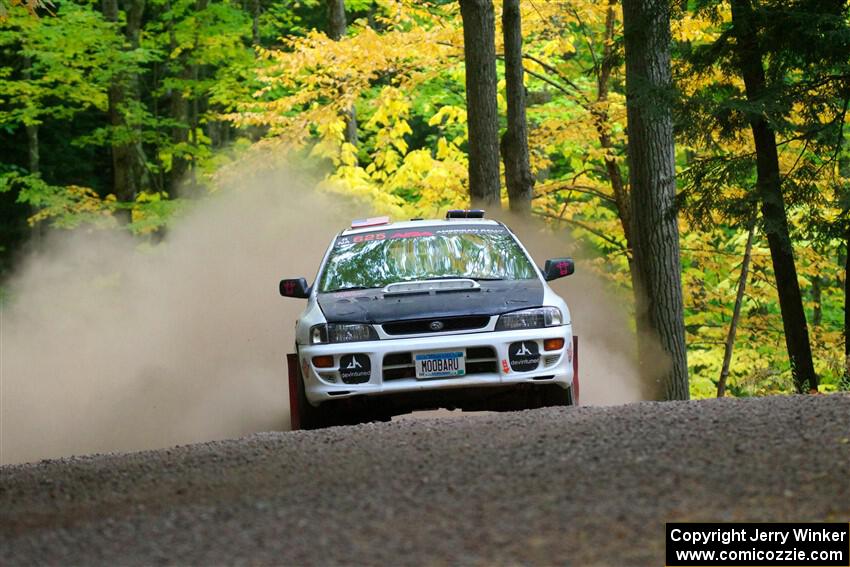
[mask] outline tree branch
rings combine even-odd
[[[628,250],[625,245],[612,237],[579,221],[569,219],[543,212],[533,212],[533,214],[539,216],[565,222],[590,233],[606,241],[620,249],[624,253],[628,254]]]
[[[538,187],[542,190],[539,193],[535,194],[533,198],[537,198],[567,190],[596,196],[611,203],[616,203],[613,197],[607,195],[592,187],[583,185],[567,184],[558,184],[553,188],[548,188],[545,186]]]
[[[534,56],[527,54],[523,54],[523,58],[535,62],[549,72],[556,75],[559,79],[563,81],[576,91],[577,95],[584,101],[586,105],[590,105],[590,100],[586,97],[579,87],[570,79],[556,68]]]

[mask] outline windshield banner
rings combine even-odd
[[[415,238],[439,236],[465,234],[503,234],[507,232],[503,227],[495,226],[465,225],[446,227],[431,227],[424,229],[406,228],[367,232],[359,234],[341,236],[336,240],[335,247],[347,246],[356,243],[395,239]]]

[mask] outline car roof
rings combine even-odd
[[[441,227],[461,224],[466,225],[491,226],[504,226],[500,222],[490,219],[468,218],[447,219],[429,219],[393,222],[359,228],[349,228],[342,231],[340,235],[345,236],[349,235],[394,229],[404,229],[434,227],[440,226]]]

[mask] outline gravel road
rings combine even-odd
[[[850,521],[850,395],[711,400],[543,410],[373,424],[308,432],[264,433],[240,439],[137,453],[93,456],[0,467],[0,564],[150,564],[427,565],[458,564],[663,565],[665,521]]]

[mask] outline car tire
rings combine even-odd
[[[571,388],[563,388],[557,384],[549,384],[542,386],[540,393],[541,408],[542,407],[573,406],[572,392]]]
[[[306,397],[303,377],[299,367],[297,378],[297,399],[300,421],[300,427],[305,430],[326,428],[330,425],[327,421],[326,417],[327,411],[322,406],[316,407],[310,404]]]
[[[354,425],[370,421],[383,421],[380,417],[372,418],[355,410],[341,406],[337,401],[327,401],[317,407],[313,406],[306,398],[305,389],[303,378],[299,369],[297,380],[297,397],[300,414],[300,428],[306,430],[321,429],[336,426]]]

